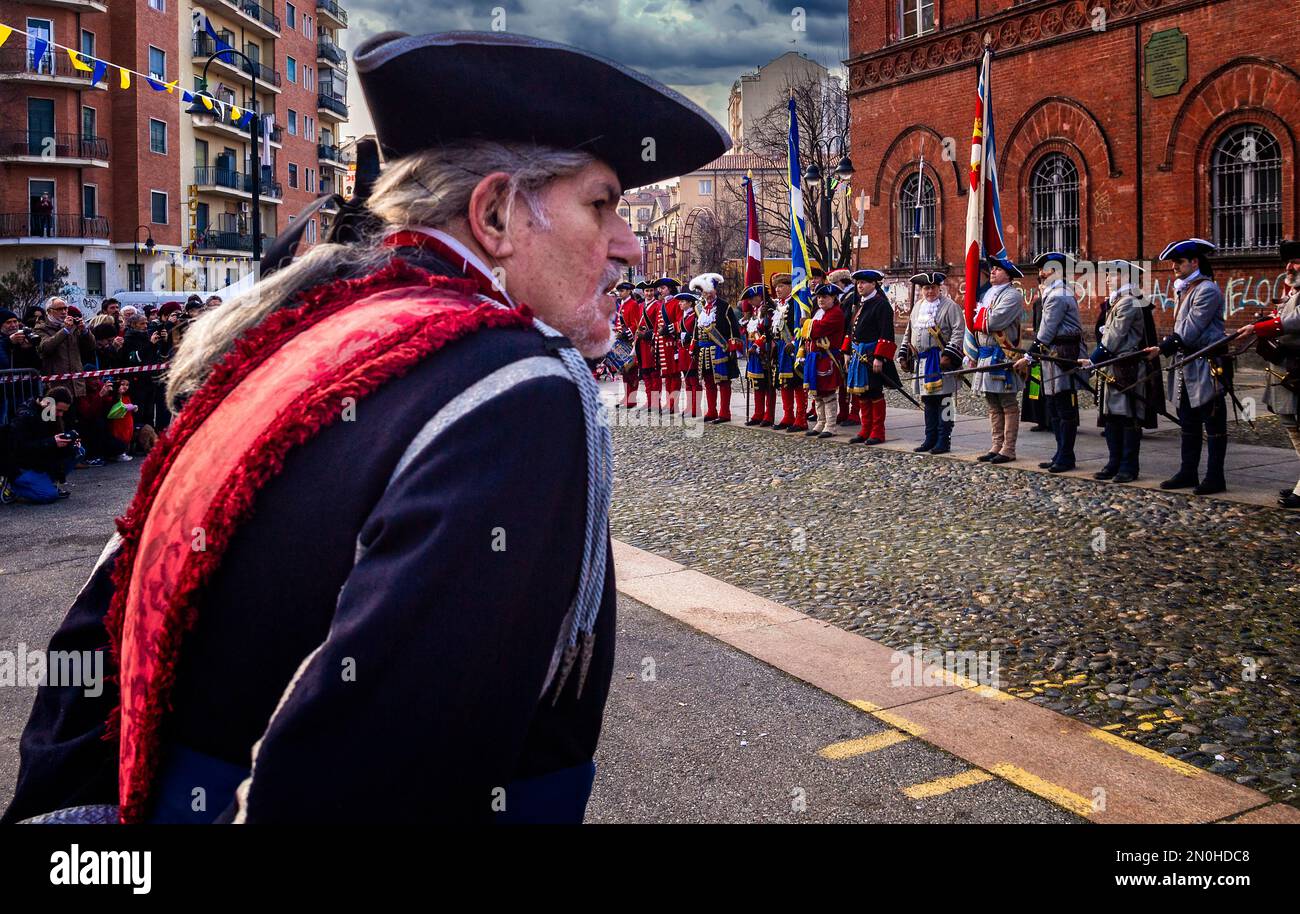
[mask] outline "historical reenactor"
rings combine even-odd
[[[1120,360],[1095,371],[1099,380],[1099,417],[1108,449],[1108,462],[1093,478],[1124,483],[1136,480],[1140,471],[1140,449],[1144,428],[1155,428],[1159,411],[1164,398],[1157,371],[1152,370],[1144,351],[1157,342],[1151,299],[1142,293],[1140,266],[1123,260],[1104,263],[1107,292],[1106,318],[1100,329],[1098,344],[1089,357],[1080,361],[1083,367],[1090,368],[1096,363]]]
[[[1278,310],[1270,318],[1254,323],[1254,333],[1259,339],[1258,350],[1269,364],[1265,403],[1276,414],[1287,431],[1296,452],[1300,455],[1300,347],[1300,242],[1287,240],[1281,243],[1280,256],[1285,265],[1285,272],[1289,293]],[[1279,492],[1279,506],[1291,509],[1300,508],[1300,482],[1292,489]]]
[[[893,359],[896,353],[892,306],[880,287],[884,275],[879,270],[863,269],[850,274],[856,288],[850,299],[852,318],[849,334],[851,350],[847,372],[847,389],[856,401],[861,430],[850,443],[880,444],[885,440],[885,423],[886,403],[884,390],[887,378],[889,387],[898,388],[901,384]]]
[[[1029,430],[1035,432],[1045,432],[1052,431],[1048,418],[1045,398],[1043,394],[1042,375],[1043,369],[1041,361],[1034,361],[1029,367],[1022,393],[1021,424],[1030,423]],[[1031,315],[1031,328],[1036,337],[1042,321],[1042,307],[1044,290],[1041,286],[1030,293],[1027,305]]]
[[[1017,367],[1024,372],[1035,362],[1041,362],[1042,393],[1045,400],[1048,419],[1056,439],[1056,450],[1051,460],[1041,463],[1039,467],[1053,473],[1068,472],[1076,467],[1075,446],[1080,418],[1077,392],[1088,386],[1082,373],[1076,368],[1063,366],[1059,360],[1067,360],[1072,366],[1086,355],[1079,304],[1065,278],[1072,274],[1071,259],[1060,251],[1040,254],[1034,261],[1040,283],[1041,319],[1033,340]],[[1039,359],[1040,354],[1050,356],[1053,360]]]
[[[781,390],[782,412],[781,422],[773,427],[789,432],[808,431],[803,390],[802,366],[798,361],[801,325],[795,318],[800,303],[792,297],[792,277],[785,272],[772,275],[775,304],[772,325],[774,360],[777,365],[777,382]]]
[[[719,273],[707,273],[693,278],[688,286],[701,295],[695,307],[695,318],[693,332],[693,362],[706,394],[706,422],[726,423],[731,421],[731,381],[739,375],[736,355],[741,349],[741,339],[729,304],[718,297],[718,289],[724,280]]]
[[[962,308],[946,294],[946,274],[937,271],[919,273],[911,277],[912,284],[920,289],[920,296],[912,309],[899,360],[904,370],[913,375],[913,391],[921,398],[925,420],[925,438],[914,451],[921,453],[945,454],[951,452],[951,438],[955,423],[955,404],[951,403],[958,390],[958,377],[944,373],[959,369],[962,363],[962,352],[965,324]]]
[[[1178,420],[1182,426],[1180,468],[1175,475],[1159,484],[1163,490],[1193,487],[1196,495],[1216,494],[1226,489],[1224,473],[1227,445],[1226,383],[1230,383],[1231,359],[1207,354],[1167,371],[1167,399],[1176,405]],[[1216,247],[1203,239],[1193,238],[1171,243],[1159,257],[1172,262],[1175,275],[1174,288],[1176,302],[1173,333],[1163,339],[1155,351],[1169,358],[1190,355],[1225,339],[1223,294],[1213,279],[1209,256]],[[1198,477],[1203,435],[1208,453],[1205,477]]]
[[[647,322],[652,332],[651,347],[659,382],[670,414],[675,412],[678,392],[682,385],[682,372],[687,366],[687,359],[682,342],[684,312],[681,303],[675,299],[681,284],[672,277],[663,277],[655,281],[655,300],[647,306]],[[656,396],[655,405],[662,409]]]
[[[852,328],[852,314],[850,308],[850,301],[857,296],[849,268],[839,268],[830,272],[827,277],[828,282],[844,290],[841,296],[840,304],[845,316],[846,328]],[[851,425],[858,421],[857,402],[848,394],[847,373],[845,379],[837,393],[837,411],[836,424],[840,426]],[[846,334],[841,347],[841,352],[847,364],[849,354],[852,350],[850,337]]]
[[[773,346],[773,305],[767,300],[765,287],[759,283],[744,290],[741,300],[744,317],[744,332],[746,363],[745,371],[754,392],[754,411],[744,424],[771,427],[774,422],[776,379],[776,362]]]
[[[809,395],[816,397],[817,409],[815,425],[807,431],[805,435],[826,438],[834,436],[834,415],[838,388],[843,381],[844,371],[841,348],[845,333],[844,314],[839,302],[843,290],[833,284],[825,283],[817,288],[815,294],[817,308],[808,323],[805,363],[810,366],[805,376],[811,379],[808,387]]]
[[[682,415],[686,416],[689,408],[689,415],[694,418],[699,416],[700,393],[703,389],[696,357],[695,333],[697,317],[698,296],[691,292],[679,292],[671,298],[681,307],[679,366],[682,370],[682,388],[684,392],[684,400],[682,406]]]
[[[635,297],[635,286],[629,282],[623,281],[616,286],[616,292],[620,295],[615,305],[615,317],[614,324],[616,341],[621,340],[625,347],[629,347],[629,357],[620,370],[624,388],[624,395],[621,406],[629,410],[637,407],[637,392],[640,382],[640,375],[637,354],[637,334],[635,328],[640,326],[644,311],[642,302]]]
[[[988,257],[990,286],[980,298],[973,320],[975,344],[978,348],[976,366],[1006,366],[973,373],[972,390],[985,395],[991,428],[990,451],[976,460],[999,464],[1015,461],[1019,424],[1017,396],[1023,385],[1022,377],[1013,370],[1020,339],[1020,324],[1024,310],[1024,296],[1011,280],[1024,277],[1014,262],[1006,258]]]
[[[329,239],[287,263],[314,211],[310,206],[268,250],[262,279],[250,293],[193,323],[168,373],[168,395],[187,404],[149,456],[134,500],[52,643],[52,650],[112,650],[104,689],[93,698],[81,686],[42,686],[21,743],[21,766],[8,821],[79,805],[78,818],[135,822],[406,822],[581,821],[594,774],[593,759],[614,661],[615,589],[608,521],[613,446],[587,363],[610,348],[612,301],[603,292],[642,252],[616,207],[621,190],[684,174],[723,154],[732,141],[708,115],[681,96],[624,66],[559,44],[500,32],[408,36],[388,31],[358,45],[355,64],[386,162],[381,174],[371,141],[358,144],[358,195],[343,204]],[[436,89],[474,83],[482,115],[467,116],[464,94]],[[645,162],[640,141],[648,132],[661,140],[657,158]]]

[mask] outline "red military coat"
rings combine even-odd
[[[663,301],[654,301],[648,305],[648,322],[654,332],[653,341],[654,345],[655,365],[662,373],[669,374],[681,373],[687,366],[687,357],[680,342],[680,335],[683,329],[683,310],[680,302],[674,299]],[[671,332],[665,332],[665,324],[671,324]]]
[[[843,379],[841,363],[837,361],[832,353],[838,352],[845,335],[845,314],[836,303],[823,311],[821,317],[813,320],[810,330],[810,340],[815,350],[817,361],[817,392],[827,393],[836,391]],[[830,349],[823,348],[828,342]]]

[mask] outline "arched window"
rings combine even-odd
[[[1032,173],[1030,183],[1031,206],[1030,213],[1030,235],[1033,245],[1032,257],[1050,251],[1078,254],[1080,238],[1079,174],[1076,167],[1069,157],[1061,153],[1051,153],[1038,162]]]
[[[1214,146],[1210,162],[1212,238],[1221,252],[1246,252],[1275,249],[1281,239],[1282,158],[1279,143],[1269,131],[1259,125],[1241,125],[1227,132]]]
[[[895,258],[895,263],[910,270],[914,259],[918,267],[937,265],[938,255],[936,245],[936,197],[934,185],[929,177],[923,178],[925,187],[921,188],[922,176],[916,173],[907,178],[902,185],[898,198],[897,226],[898,230]],[[920,200],[918,208],[918,188],[920,188]]]

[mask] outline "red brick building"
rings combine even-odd
[[[864,230],[870,240],[863,259],[898,276],[910,272],[912,227],[920,157],[925,154],[921,263],[959,273],[965,250],[966,178],[979,63],[986,35],[994,50],[992,82],[1004,230],[1009,253],[1023,267],[1041,250],[1070,250],[1083,259],[1155,259],[1169,240],[1198,235],[1217,243],[1216,277],[1225,289],[1229,312],[1242,321],[1278,293],[1277,243],[1283,237],[1300,237],[1300,192],[1297,188],[1297,130],[1300,123],[1300,53],[1294,9],[1266,0],[849,0],[851,158],[859,165],[854,190],[865,189],[872,202]],[[1168,291],[1169,273],[1159,265],[1156,294]]]
[[[346,163],[338,149],[347,115],[346,60],[336,37],[347,25],[347,12],[332,0],[23,0],[2,4],[0,22],[15,29],[0,50],[0,273],[12,270],[20,260],[35,259],[68,267],[73,299],[95,306],[103,296],[144,288],[208,291],[231,283],[251,268],[255,162],[261,158],[259,189],[263,244],[288,224],[288,217],[337,184]],[[114,66],[94,85],[90,73],[76,68],[64,47],[192,91],[205,87],[201,76],[207,64],[207,91],[220,102],[247,108],[254,98],[270,130],[255,156],[249,131],[219,118],[192,115],[176,93],[155,92],[137,75],[125,90]],[[205,16],[222,40],[250,58],[210,59],[217,48],[196,15]],[[309,243],[327,228],[328,214],[306,230]],[[47,216],[40,198],[46,193],[54,205]],[[57,44],[36,56],[41,40]]]

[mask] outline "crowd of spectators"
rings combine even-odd
[[[57,295],[21,315],[0,307],[0,501],[51,502],[69,495],[66,483],[70,472],[131,460],[146,452],[171,421],[158,371],[140,372],[122,370],[167,363],[193,319],[223,303],[217,295],[204,300],[195,294],[185,302],[169,302],[162,305],[122,306],[116,298],[104,299],[97,314],[89,316]],[[102,371],[114,374],[37,382],[34,377]]]

